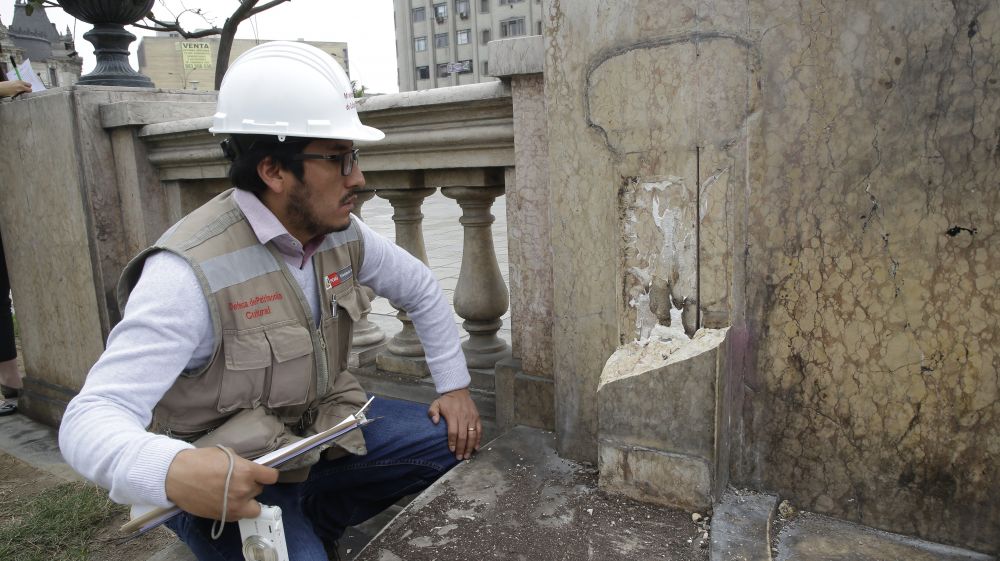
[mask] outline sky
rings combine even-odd
[[[268,10],[242,23],[237,32],[236,38],[258,38],[264,40],[285,39],[289,40],[342,41],[348,43],[351,78],[366,86],[370,92],[391,93],[398,92],[392,0],[291,0]],[[211,24],[221,27],[227,17],[238,4],[238,0],[156,0],[152,11],[158,18],[172,20],[186,9],[202,8]],[[76,47],[83,59],[83,74],[93,69],[95,62],[92,46],[82,35],[92,27],[83,21],[78,22],[58,8],[49,8],[46,15],[61,33],[68,27],[75,32]],[[0,0],[0,20],[9,27],[14,13],[14,0]],[[196,29],[208,26],[203,18],[185,13],[179,21],[187,28]],[[139,38],[130,46],[133,69],[139,68],[135,56]],[[155,33],[129,26],[128,30],[138,36]]]

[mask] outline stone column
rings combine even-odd
[[[494,76],[510,83],[512,93],[515,155],[514,165],[506,169],[505,188],[508,234],[510,314],[512,358],[498,363],[495,369],[497,411],[498,424],[504,428],[522,425],[554,430],[555,414],[553,354],[553,297],[548,144],[543,71],[544,49],[542,36],[529,36],[494,43],[490,48],[489,67]]]
[[[355,323],[352,341],[352,347],[348,362],[349,368],[356,368],[374,363],[377,354],[386,347],[385,341],[386,336],[382,329],[375,324],[368,320],[368,313],[365,313],[359,321]],[[361,211],[364,203],[376,196],[374,190],[359,191],[355,194],[357,198],[353,212],[358,218],[362,218]],[[370,300],[374,300],[375,294],[371,288],[363,285],[362,289],[366,292]]]
[[[420,209],[424,199],[433,193],[434,189],[423,188],[419,189],[380,189],[375,194],[389,201],[394,210],[393,219],[395,224],[396,244],[426,264],[427,259],[422,230],[423,215]],[[397,318],[402,324],[402,329],[388,343],[388,353],[379,354],[376,362],[380,369],[398,373],[422,377],[430,374],[424,358],[424,351],[412,323],[404,310],[398,308]]]
[[[462,346],[470,369],[493,369],[497,362],[509,356],[511,348],[496,335],[502,325],[501,317],[507,310],[509,302],[508,293],[500,272],[493,244],[491,225],[495,220],[489,209],[497,197],[503,195],[504,189],[501,185],[480,187],[448,187],[441,189],[444,195],[457,201],[464,212],[460,221],[464,228],[463,255],[459,278],[454,295],[455,312],[464,319],[463,326],[470,336]]]

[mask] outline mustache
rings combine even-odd
[[[350,193],[352,194],[345,195],[340,201],[340,205],[345,205],[350,203],[356,201],[357,197],[356,193]]]

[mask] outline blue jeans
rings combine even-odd
[[[351,455],[331,461],[321,460],[311,470],[305,482],[266,486],[257,499],[262,504],[280,507],[289,557],[295,561],[327,561],[323,543],[331,544],[339,538],[346,527],[358,524],[377,514],[404,496],[423,490],[458,462],[447,446],[447,431],[444,419],[435,426],[427,416],[427,405],[410,402],[378,398],[373,401],[368,418],[385,417],[363,428],[368,454],[364,456]],[[211,540],[211,520],[183,513],[166,523],[190,548],[200,561],[243,561],[238,523],[228,523],[219,540]]]

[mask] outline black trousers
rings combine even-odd
[[[17,355],[15,341],[13,321],[11,312],[10,285],[5,257],[2,245],[2,237],[0,237],[0,362],[8,361],[14,359]]]

